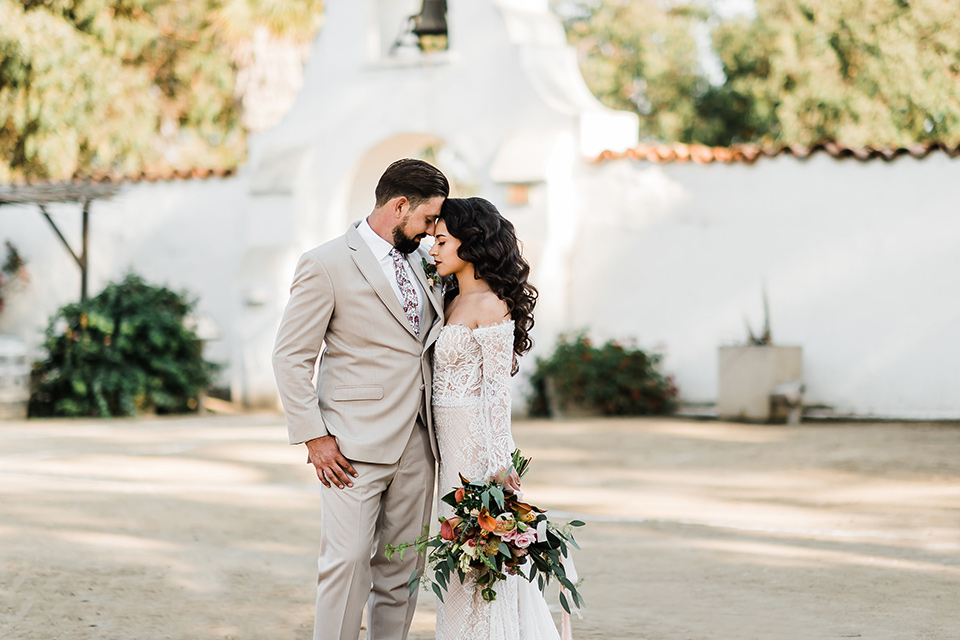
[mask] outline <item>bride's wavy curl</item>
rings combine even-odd
[[[521,254],[521,248],[512,223],[501,215],[494,205],[483,198],[473,197],[464,199],[447,198],[443,203],[439,219],[444,221],[450,234],[461,242],[457,252],[461,259],[474,265],[475,278],[484,280],[498,297],[506,303],[515,326],[514,333],[514,351],[517,357],[529,351],[533,343],[528,333],[534,324],[533,312],[538,296],[537,289],[528,282],[530,267]],[[445,303],[449,301],[459,293],[456,278],[451,277],[446,279]],[[512,374],[518,371],[515,363]]]

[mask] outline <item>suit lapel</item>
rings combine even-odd
[[[439,295],[438,288],[433,285],[427,278],[423,268],[423,255],[418,251],[407,256],[407,260],[416,276],[424,292],[436,314],[442,316],[442,302]]]
[[[407,318],[399,301],[383,271],[366,242],[360,235],[355,224],[348,229],[346,236],[348,245],[352,250],[352,256],[354,261],[364,277],[368,282],[388,309],[403,326],[416,338],[416,335]]]
[[[428,299],[433,311],[432,321],[427,330],[421,330],[421,338],[425,345],[429,345],[432,341],[431,336],[438,325],[442,325],[443,314],[442,301],[439,291],[439,287],[433,285],[427,278],[423,268],[423,262],[424,258],[420,251],[416,251],[407,256],[407,260],[416,276],[420,284],[426,298]],[[424,317],[425,321],[428,315],[425,308]]]

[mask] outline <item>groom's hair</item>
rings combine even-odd
[[[445,176],[437,168],[422,160],[406,158],[394,162],[385,170],[379,181],[375,191],[376,199],[376,206],[382,206],[392,199],[401,196],[406,197],[412,209],[416,208],[425,201],[438,196],[446,198],[449,194],[449,184]]]

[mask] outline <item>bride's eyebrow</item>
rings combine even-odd
[[[440,233],[442,234],[437,234],[433,237],[435,237],[435,239],[445,238],[446,236],[447,235]]]

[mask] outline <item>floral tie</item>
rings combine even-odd
[[[413,329],[416,336],[420,337],[420,326],[418,308],[417,294],[414,286],[409,279],[405,268],[403,255],[395,248],[390,250],[390,254],[393,260],[396,278],[400,290],[402,294],[402,303],[405,315]]]

